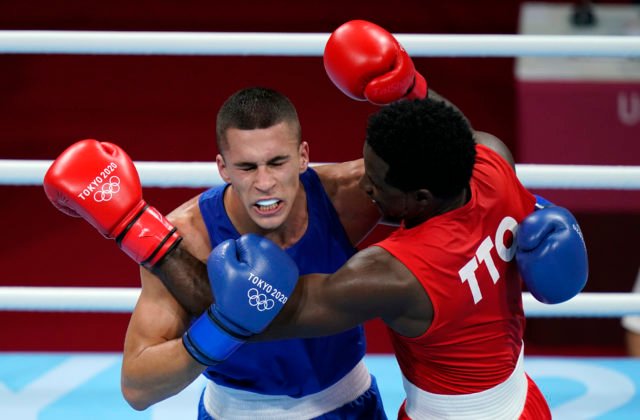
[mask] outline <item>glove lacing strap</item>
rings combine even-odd
[[[177,234],[177,228],[173,225],[169,230],[170,223],[158,212],[154,209],[153,213],[158,215],[161,219],[160,224],[167,228],[167,233],[150,254],[150,255],[143,260],[137,262],[145,267],[149,268],[155,266],[181,242],[182,237]],[[126,226],[118,235],[115,240],[118,247],[122,248],[122,242],[133,227],[146,212],[150,210],[150,206],[146,203],[129,222]]]
[[[119,247],[121,247],[121,243],[122,241],[129,231],[135,224],[139,219],[147,210],[150,206],[146,203],[141,209],[131,220],[115,239],[116,243]]]

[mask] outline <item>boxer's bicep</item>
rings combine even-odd
[[[365,238],[380,221],[381,215],[378,208],[359,185],[360,180],[364,173],[364,167],[363,158],[353,161],[319,166],[315,168],[322,182],[323,186],[333,205],[352,245],[356,246]]]

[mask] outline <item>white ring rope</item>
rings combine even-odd
[[[517,164],[516,169],[520,180],[528,188],[585,189],[603,189],[640,190],[640,166],[558,165],[526,164]],[[202,188],[222,184],[223,182],[218,172],[216,164],[212,162],[161,162],[141,161],[136,163],[143,187],[162,187],[166,188],[181,187]],[[0,185],[42,185],[43,178],[52,161],[44,160],[0,160]]]
[[[129,288],[29,287],[0,287],[0,310],[45,311],[131,312],[139,295],[139,288]],[[636,190],[640,189],[640,167],[573,165],[544,165],[522,164],[517,166],[518,175],[526,186],[544,188],[594,188]],[[537,301],[528,293],[523,293],[526,316],[535,317],[617,317],[629,314],[640,314],[640,295],[625,293],[583,293],[568,302],[556,305],[546,305]],[[135,162],[144,187],[206,187],[223,183],[215,164],[208,162]],[[0,160],[0,184],[11,185],[41,185],[45,173],[52,161]]]
[[[140,293],[140,288],[90,287],[18,287],[6,286],[0,288],[0,310],[9,311],[84,312],[126,313],[132,312]],[[640,294],[624,293],[582,293],[570,300],[560,304],[548,305],[537,301],[529,292],[523,292],[523,301],[526,317],[620,317],[626,315],[640,315]]]
[[[177,187],[183,187],[200,188],[221,185],[223,181],[214,162],[160,162],[145,161],[141,162],[135,162],[143,187],[162,187],[166,188]],[[45,174],[53,161],[43,160],[20,160],[0,159],[0,185],[12,185],[33,186],[42,185]]]
[[[127,313],[132,311],[140,294],[140,288],[94,287],[34,287],[9,286],[0,288],[0,310],[12,311],[93,312]]]
[[[11,54],[103,54],[172,55],[305,56],[321,56],[330,33],[289,33],[267,32],[263,33],[203,32],[96,31],[0,30],[0,53]],[[484,35],[394,34],[412,57],[442,56],[459,57],[574,56],[603,57],[640,57],[640,36],[508,35]]]

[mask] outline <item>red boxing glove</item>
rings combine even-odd
[[[427,97],[427,83],[423,76],[415,70],[414,64],[405,50],[389,32],[377,25],[363,20],[352,20],[342,25],[331,34],[324,51],[324,66],[329,77],[340,90],[353,99],[365,101],[378,105],[384,105],[402,99],[417,99]]]
[[[142,189],[137,171],[130,157],[119,147],[111,143],[89,139],[77,142],[65,150],[53,163],[46,173],[43,183],[46,195],[56,208],[68,215],[83,218],[96,228],[105,237],[113,239],[123,251],[138,263],[148,268],[152,267],[180,242],[181,238],[176,232],[176,228],[157,210],[142,200]]]

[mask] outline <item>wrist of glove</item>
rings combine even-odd
[[[135,213],[126,223],[122,230],[115,238],[117,245],[133,260],[147,268],[151,268],[157,264],[181,242],[182,238],[177,232],[177,229],[155,208],[141,202],[142,208]]]
[[[534,210],[540,210],[544,208],[555,206],[555,204],[540,195],[534,194],[534,196],[536,199],[535,207]]]
[[[201,315],[183,335],[182,340],[184,346],[189,354],[199,363],[206,366],[213,366],[225,360],[243,344],[249,338],[251,334],[240,334],[223,325],[217,319],[220,315],[215,309],[215,303],[205,313]]]

